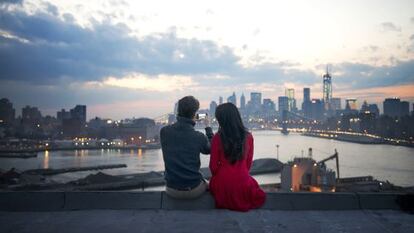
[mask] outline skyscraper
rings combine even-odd
[[[400,99],[398,98],[388,98],[384,100],[383,105],[384,111],[384,115],[387,115],[391,117],[401,117],[409,114],[409,103],[406,101],[400,101]]]
[[[246,105],[246,102],[245,97],[243,92],[240,98],[240,109],[243,110],[244,110]]]
[[[252,104],[255,105],[261,105],[262,99],[262,93],[256,92],[251,92],[250,95],[250,99]]]
[[[312,99],[311,103],[311,118],[319,121],[323,119],[324,106],[323,101],[322,101],[319,99]]]
[[[211,101],[209,110],[211,118],[212,117],[216,116],[215,115],[215,112],[217,107],[217,103],[215,101]]]
[[[41,117],[41,113],[38,109],[37,107],[32,107],[27,105],[27,106],[22,109],[22,118],[23,120],[34,121],[40,121]]]
[[[290,110],[289,109],[289,98],[286,96],[279,96],[278,99],[278,110],[281,117],[283,113],[283,111],[287,110],[286,111]]]
[[[332,110],[336,110],[334,111],[340,110],[342,109],[341,104],[341,98],[332,98],[331,101],[331,106]]]
[[[400,110],[400,115],[401,117],[405,116],[408,116],[409,114],[409,102],[405,101],[401,101]]]
[[[346,99],[346,110],[357,110],[357,99],[353,98],[350,98]]]
[[[323,75],[323,100],[325,108],[325,110],[330,110],[331,108],[330,103],[331,105],[332,93],[332,78],[328,71],[328,65],[326,68],[326,74]]]
[[[70,114],[72,119],[76,119],[80,120],[81,123],[84,124],[86,123],[86,113],[87,115],[86,109],[86,105],[76,105],[75,108],[74,108],[70,110]]]
[[[295,92],[293,88],[289,88],[285,90],[285,96],[289,97],[288,98],[288,111],[295,111],[297,110],[296,105]]]
[[[266,114],[273,113],[275,110],[275,106],[274,102],[270,99],[263,99],[263,109]]]
[[[311,118],[311,105],[310,92],[310,88],[304,88],[303,91],[303,100],[302,107],[303,115],[308,118]]]
[[[232,103],[236,106],[237,106],[237,101],[236,96],[234,91],[233,94],[227,98],[227,102]]]
[[[31,127],[35,127],[36,125],[38,128],[42,118],[41,112],[40,112],[37,107],[25,106],[27,107],[22,108],[22,121],[25,126]]]
[[[0,124],[12,124],[15,118],[15,109],[13,108],[13,104],[7,99],[6,98],[2,98],[1,100],[0,98]]]
[[[219,105],[223,104],[223,97],[221,96],[219,96]]]
[[[71,114],[70,111],[65,111],[67,110],[63,109],[62,110],[57,112],[57,119],[61,124],[63,121],[64,120],[69,119],[71,118]]]
[[[304,88],[303,91],[303,101],[305,102],[309,101],[309,102],[311,101],[310,96],[310,88]]]

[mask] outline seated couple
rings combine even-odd
[[[179,100],[177,122],[171,125],[162,128],[160,134],[163,157],[165,166],[166,194],[174,198],[183,199],[195,198],[201,195],[208,189],[215,199],[216,207],[240,211],[245,211],[262,206],[266,197],[256,181],[248,174],[252,164],[253,154],[253,137],[244,126],[236,106],[230,103],[221,104],[216,108],[215,116],[219,124],[218,132],[214,136],[211,127],[205,127],[206,135],[194,130],[196,112],[199,108],[199,101],[192,96],[187,96]],[[200,153],[211,154],[209,166],[212,176],[208,185],[200,172]],[[208,119],[204,121],[208,126]]]

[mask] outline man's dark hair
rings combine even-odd
[[[191,119],[194,117],[199,108],[199,102],[195,97],[191,96],[186,96],[184,97],[178,101],[178,116],[183,117],[185,117]]]

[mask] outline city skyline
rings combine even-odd
[[[349,1],[345,2],[305,1],[282,2],[250,1],[237,5],[212,1],[203,5],[185,1],[140,3],[132,1],[96,1],[80,2],[27,0],[23,1],[3,1],[0,5],[0,41],[4,46],[0,47],[0,93],[14,103],[16,110],[28,105],[39,107],[43,114],[55,115],[58,110],[80,104],[88,105],[88,115],[122,119],[136,116],[155,117],[170,112],[175,101],[186,95],[194,95],[200,100],[202,108],[208,108],[211,99],[218,102],[218,96],[223,96],[225,101],[234,91],[238,98],[242,93],[259,92],[276,102],[278,96],[283,96],[286,88],[294,88],[297,102],[302,103],[303,87],[311,87],[312,98],[322,98],[322,76],[328,63],[332,77],[332,97],[347,98],[357,98],[360,106],[364,100],[370,103],[376,103],[381,109],[384,98],[395,97],[414,103],[414,15],[409,9],[414,9],[414,1]]]
[[[324,103],[323,98],[313,98],[311,94],[311,88],[305,87],[302,93],[303,97],[301,100],[300,96],[287,94],[295,89],[286,89],[285,95],[278,96],[277,99],[267,98],[260,92],[250,92],[250,98],[246,99],[243,91],[239,97],[234,91],[230,96],[227,97],[227,101],[223,101],[223,103],[233,103],[242,112],[251,105],[250,108],[255,105],[258,105],[255,107],[263,107],[281,114],[281,109],[299,113],[306,116],[308,109],[309,108],[304,105],[317,101]],[[77,108],[83,108],[82,113],[83,122],[99,118],[102,119],[109,119],[115,121],[142,118],[151,118],[166,117],[171,114],[176,114],[177,103],[176,101],[172,111],[171,111],[155,117],[143,116],[132,116],[118,119],[103,115],[99,116],[88,113],[87,116],[86,105],[78,104],[73,109],[69,108],[68,112],[64,107],[51,114],[45,113],[41,109],[36,106],[26,105],[20,109],[16,108],[13,102],[7,98],[3,97],[1,99],[13,112],[13,116],[17,118],[19,117],[23,118],[24,111],[35,111],[35,113],[42,117],[53,117],[58,120],[61,120],[70,117],[73,111],[78,112]],[[328,108],[324,107],[324,111],[334,111],[330,114],[334,114],[338,110],[340,111],[345,110],[349,107],[353,110],[361,111],[368,106],[374,105],[378,110],[378,115],[398,116],[398,113],[389,109],[387,114],[384,108],[387,101],[393,101],[404,102],[406,105],[407,115],[414,114],[414,103],[395,97],[388,97],[382,100],[380,104],[365,101],[358,102],[357,98],[343,98],[333,97],[329,107]],[[219,100],[224,98],[222,96],[218,96],[217,98],[210,101],[207,107],[200,106],[199,110],[203,112],[208,111],[213,115],[215,114],[211,112],[211,108],[215,109],[219,104]],[[347,106],[349,101],[352,101],[352,106]],[[273,107],[269,108],[270,101]],[[310,100],[305,101],[306,97]],[[303,94],[306,89],[307,93]],[[293,101],[294,104],[289,103]]]

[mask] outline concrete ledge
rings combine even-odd
[[[351,193],[268,193],[267,196],[266,203],[262,207],[262,209],[283,210],[354,210],[360,208],[357,194]]]
[[[5,211],[51,211],[62,210],[64,206],[65,193],[61,192],[0,192],[0,210]]]
[[[213,197],[207,192],[200,197],[192,200],[179,200],[171,198],[164,192],[124,192],[100,191],[98,192],[0,192],[0,211],[55,211],[76,210],[99,209],[156,209],[179,210],[215,209]],[[378,193],[287,193],[280,192],[276,193],[267,193],[267,200],[261,209],[278,210],[345,210],[368,209],[400,209],[399,200],[407,195],[395,193],[390,194]]]
[[[385,193],[358,193],[361,209],[392,209],[396,210],[400,209],[400,205],[398,204],[398,200],[405,194]]]
[[[205,193],[200,197],[196,199],[190,200],[180,200],[169,197],[165,192],[162,192],[162,204],[161,208],[163,209],[186,210],[207,209],[213,209],[215,208],[215,204],[214,199],[210,194],[211,193]]]
[[[97,209],[161,209],[161,192],[65,192],[65,201],[64,210],[74,210]]]

